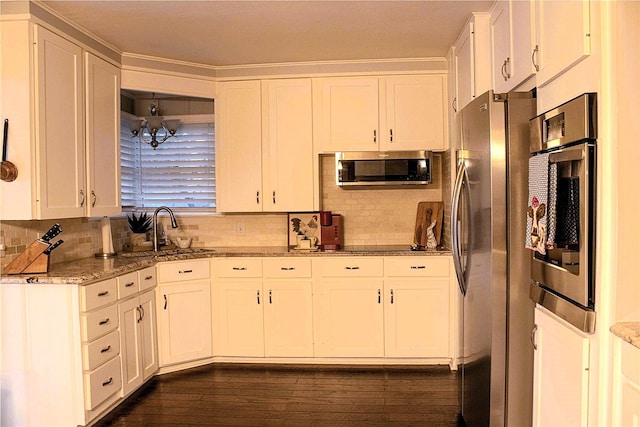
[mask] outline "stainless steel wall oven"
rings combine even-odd
[[[531,120],[530,129],[529,191],[527,229],[527,247],[532,250],[530,298],[585,332],[593,332],[595,328],[595,250],[596,150],[597,124],[596,93],[586,93]]]

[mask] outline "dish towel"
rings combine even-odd
[[[558,180],[558,172],[557,163],[549,163],[549,172],[548,195],[547,234],[547,239],[546,248],[551,249],[555,248],[557,216]]]
[[[527,215],[527,224],[525,240],[525,247],[542,254],[546,254],[547,230],[547,216],[549,181],[549,153],[542,153],[529,158],[529,168],[528,183],[529,193]]]
[[[579,223],[580,219],[579,202],[579,177],[568,177],[560,179],[558,191],[558,207],[557,218],[558,222],[557,231],[557,242],[559,246],[566,247],[579,244]]]

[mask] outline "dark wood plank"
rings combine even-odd
[[[391,366],[259,365],[214,364],[156,377],[97,424],[98,427],[117,426],[203,426],[285,427],[312,426],[350,427],[389,426],[456,426],[456,418],[459,411],[459,388],[457,375],[444,366]]]

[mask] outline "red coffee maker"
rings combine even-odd
[[[320,225],[321,229],[320,250],[323,251],[332,251],[341,250],[343,243],[343,229],[342,218],[340,214],[332,214],[331,211],[320,211]]]

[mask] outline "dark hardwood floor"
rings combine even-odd
[[[156,377],[117,408],[96,426],[102,427],[115,426],[292,426],[370,427],[375,426],[455,426],[459,405],[459,387],[456,373],[450,372],[447,366],[409,367],[309,366],[214,364]]]

